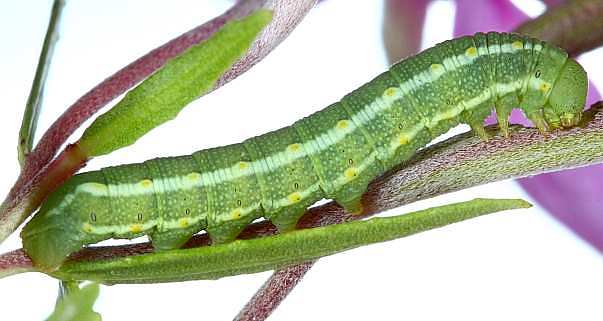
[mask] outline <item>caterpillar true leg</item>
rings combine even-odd
[[[469,124],[472,130],[484,141],[488,141],[490,137],[488,133],[485,131],[483,123],[485,118],[491,111],[491,105],[489,101],[481,104],[470,110],[466,110],[461,113],[461,118],[462,122]]]
[[[509,124],[509,119],[512,109],[519,106],[519,99],[515,93],[508,93],[500,98],[495,102],[495,106],[499,128],[504,136],[507,137],[509,136],[509,130],[508,132]]]

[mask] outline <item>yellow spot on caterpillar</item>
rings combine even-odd
[[[351,167],[347,169],[346,169],[344,173],[345,177],[350,180],[353,179],[357,177],[359,173],[357,168],[355,167]]]
[[[469,47],[465,52],[467,56],[473,58],[477,56],[477,52],[478,52],[476,47]]]
[[[297,143],[293,143],[295,144],[290,144],[287,148],[288,151],[293,152],[297,152],[301,150],[301,144]]]
[[[384,92],[384,95],[387,97],[394,97],[398,94],[399,90],[398,88],[394,87],[389,87],[391,88],[387,88]]]
[[[341,120],[337,122],[336,128],[341,130],[345,129],[349,127],[349,121],[347,120]]]
[[[89,233],[91,233],[93,228],[91,224],[87,223],[85,223],[84,222],[83,227],[84,232]]]
[[[520,41],[516,41],[512,43],[512,48],[515,49],[522,49],[523,47],[523,43]]]
[[[296,203],[302,200],[302,195],[298,192],[293,192],[287,196],[287,198],[290,202],[291,204]]]
[[[551,88],[551,85],[549,83],[545,82],[540,85],[539,90],[545,93]]]
[[[189,180],[194,182],[197,181],[201,178],[201,174],[196,172],[192,172],[188,174],[187,173],[186,178]]]
[[[133,224],[129,226],[129,231],[133,233],[138,233],[142,232],[143,228],[144,227],[140,224]]]
[[[145,179],[139,182],[140,186],[144,187],[142,188],[147,188],[152,187],[153,183],[152,180],[148,179]]]
[[[249,163],[247,162],[242,161],[237,164],[239,169],[242,170],[244,170],[248,168],[249,167]]]
[[[180,228],[185,228],[189,226],[190,224],[189,219],[187,218],[181,218],[178,220],[178,224]]]
[[[444,69],[442,64],[432,64],[430,67],[433,73],[434,72],[435,74],[439,74],[444,72]]]
[[[405,134],[400,134],[398,137],[398,144],[401,145],[405,145],[409,143],[410,141],[409,137]]]
[[[231,213],[232,220],[233,219],[237,219],[241,218],[242,214],[242,212],[240,208],[236,208],[238,209],[234,209]]]

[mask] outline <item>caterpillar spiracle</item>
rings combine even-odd
[[[507,134],[509,113],[517,105],[541,131],[576,125],[581,117],[587,90],[587,79],[585,70],[563,50],[539,40],[516,34],[489,32],[446,41],[393,65],[390,69],[328,107],[281,129],[231,145],[199,151],[191,155],[148,160],[142,163],[117,166],[75,175],[46,200],[37,214],[25,227],[21,235],[25,249],[38,268],[54,270],[72,253],[89,244],[112,238],[132,238],[147,234],[156,250],[180,248],[195,232],[206,230],[214,243],[231,242],[247,224],[258,218],[270,219],[282,233],[291,230],[308,206],[323,198],[333,199],[350,212],[361,212],[361,197],[370,181],[413,155],[417,150],[459,123],[468,123],[479,136],[487,137],[482,125],[485,117],[495,108],[502,133]]]

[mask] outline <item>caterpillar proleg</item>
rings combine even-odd
[[[576,125],[580,119],[586,96],[587,80],[584,69],[564,51],[542,41],[516,34],[490,32],[449,40],[399,62],[383,73],[330,106],[287,127],[231,145],[199,151],[187,156],[152,159],[143,163],[111,167],[74,176],[47,199],[36,216],[27,224],[22,233],[24,247],[39,268],[55,270],[68,255],[86,245],[110,238],[132,238],[147,234],[157,250],[179,248],[196,232],[206,229],[214,243],[231,242],[244,227],[255,219],[263,217],[270,219],[282,233],[292,229],[307,207],[323,198],[333,199],[351,213],[362,211],[361,197],[371,180],[410,157],[420,148],[460,123],[467,123],[482,139],[487,137],[482,125],[484,119],[495,107],[501,130],[506,136],[510,111],[518,105],[541,131]]]

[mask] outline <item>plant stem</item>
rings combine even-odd
[[[572,0],[552,7],[539,17],[535,19],[527,21],[517,28],[516,32],[532,36],[553,43],[562,48],[566,49],[571,56],[575,56],[598,47],[603,43],[603,1],[597,0]]]

